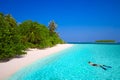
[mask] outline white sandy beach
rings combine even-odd
[[[59,44],[55,46],[55,47],[43,49],[31,49],[27,51],[27,55],[26,53],[22,58],[15,58],[7,62],[0,63],[0,80],[3,80],[7,78],[13,74],[21,68],[28,65],[29,64],[30,64],[37,60],[45,57],[60,51],[70,47],[73,45],[71,44]]]

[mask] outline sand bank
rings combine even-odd
[[[59,44],[55,46],[55,47],[43,49],[31,49],[27,50],[27,54],[26,54],[21,58],[15,58],[7,62],[0,63],[0,80],[3,80],[15,73],[16,71],[23,67],[28,65],[29,64],[30,64],[35,61],[42,58],[46,58],[45,57],[60,51],[70,47],[73,45],[71,44]]]

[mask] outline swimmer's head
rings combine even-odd
[[[87,63],[92,63],[90,61]]]

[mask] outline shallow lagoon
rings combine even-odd
[[[74,46],[65,50],[62,51],[54,55],[52,55],[46,58],[42,59],[39,60],[23,68],[9,78],[8,80],[120,80],[120,45],[108,44],[74,44]],[[107,68],[107,70],[103,70],[102,68],[90,66],[88,63],[88,61],[94,62],[94,63],[107,65],[113,67],[111,68]]]

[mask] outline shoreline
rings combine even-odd
[[[26,51],[28,53],[22,56],[24,57],[18,58],[14,58],[7,62],[4,62],[0,63],[0,72],[1,70],[2,74],[0,74],[0,80],[2,80],[6,79],[19,70],[24,67],[38,60],[39,59],[41,59],[53,54],[54,54],[67,48],[72,47],[73,44],[59,44],[55,46],[50,48],[42,49],[35,49],[37,48],[33,49],[30,49]]]

